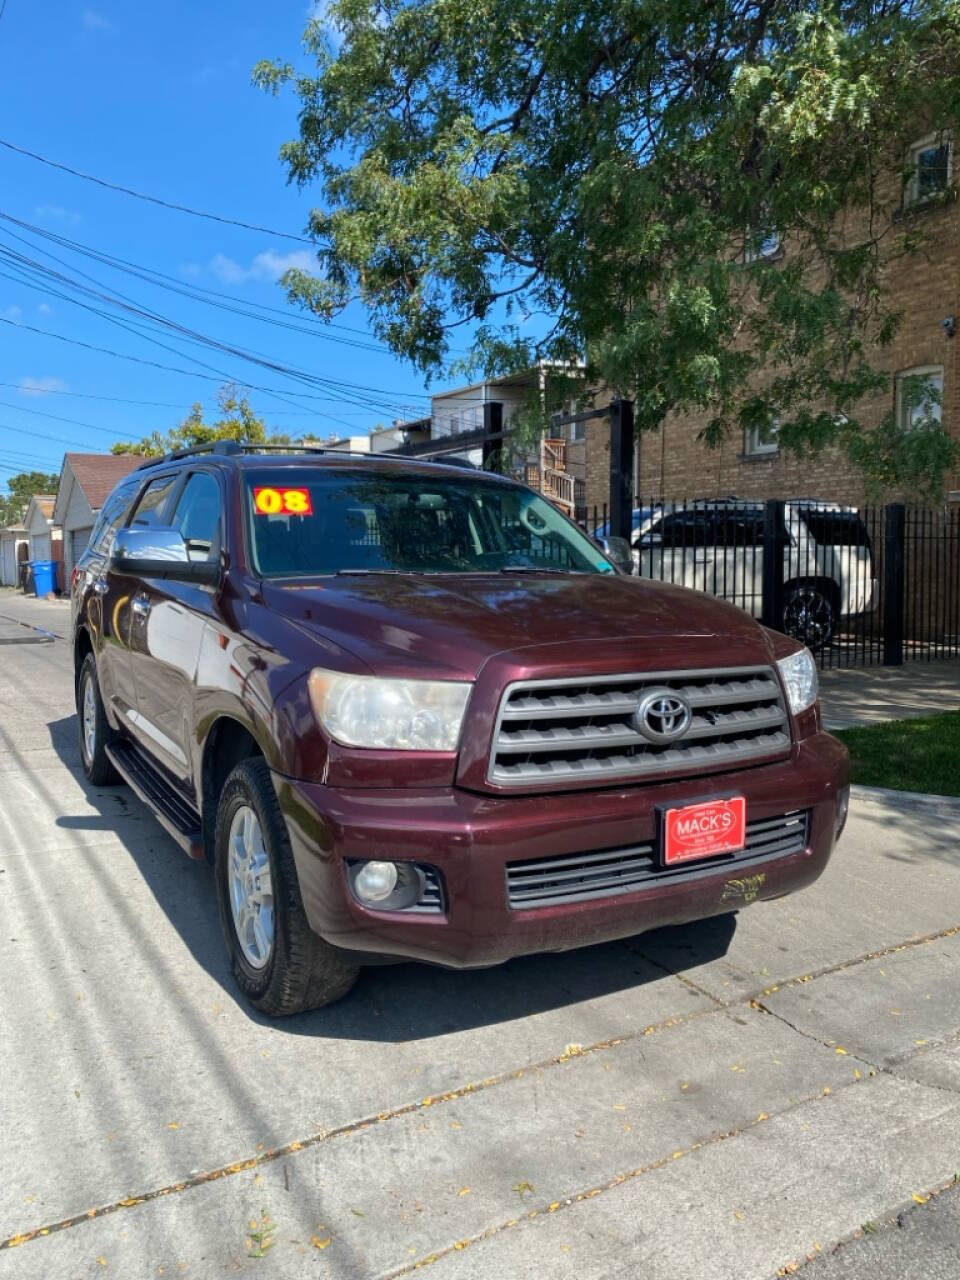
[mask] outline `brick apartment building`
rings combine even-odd
[[[904,194],[902,217],[920,220],[926,244],[920,253],[894,262],[885,275],[892,308],[904,316],[893,344],[879,352],[876,364],[890,375],[889,391],[865,401],[861,413],[867,426],[875,426],[891,411],[907,416],[912,412],[901,393],[905,379],[917,374],[940,390],[941,403],[929,410],[960,441],[960,367],[956,358],[960,336],[952,337],[951,316],[960,330],[960,208],[955,195],[952,141],[929,137],[917,141],[909,156],[916,173]],[[636,442],[634,465],[634,491],[640,501],[649,498],[675,499],[727,495],[749,498],[806,496],[857,504],[867,497],[863,474],[841,451],[830,448],[817,457],[800,460],[779,449],[776,442],[745,435],[727,440],[721,448],[712,449],[697,439],[709,415],[672,416],[660,431],[646,434]],[[582,499],[589,509],[609,500],[609,427],[604,419],[563,429],[567,438],[583,442]],[[780,239],[773,235],[764,246],[765,256],[782,257]],[[948,477],[949,497],[960,501],[960,477]]]

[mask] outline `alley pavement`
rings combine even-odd
[[[125,787],[91,788],[80,774],[66,607],[0,591],[0,960],[4,986],[0,1009],[0,1279],[298,1277],[388,1279],[426,1271],[440,1280],[638,1280],[751,1280],[810,1271],[810,1280],[895,1273],[836,1269],[915,1228],[879,1227],[922,1205],[948,1245],[956,1201],[947,1190],[960,1166],[960,802],[914,807],[887,796],[855,796],[848,829],[823,878],[808,891],[729,916],[576,952],[516,960],[498,969],[460,973],[409,964],[370,970],[340,1005],[280,1022],[262,1018],[241,1001],[228,973],[209,868],[188,861]]]

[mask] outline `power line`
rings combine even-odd
[[[171,210],[223,224],[312,245],[313,241],[306,237],[269,228],[205,211],[194,209],[150,194],[144,193],[75,169],[6,140],[0,139],[0,145],[11,151],[78,178],[100,186]]]
[[[67,388],[26,387],[19,383],[0,382],[0,387],[15,390],[24,395],[42,396],[53,395],[146,407],[160,407],[188,411],[193,408],[193,403],[179,402],[163,402],[104,395],[96,393],[84,393],[73,391]],[[313,411],[305,406],[294,410],[271,410],[272,416],[307,416]],[[17,404],[15,408],[28,412],[39,412]],[[362,409],[343,411],[346,412],[367,412]],[[203,405],[205,409],[211,406]]]

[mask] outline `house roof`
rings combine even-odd
[[[99,511],[117,483],[136,469],[144,461],[140,455],[87,454],[70,452],[64,456],[64,473],[68,465],[73,474],[75,483],[79,485],[93,511]],[[61,473],[61,486],[64,478]]]
[[[33,495],[31,500],[47,520],[52,520],[55,502],[55,495]]]

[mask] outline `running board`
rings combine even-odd
[[[200,815],[189,802],[176,791],[157,768],[150,763],[142,752],[128,742],[122,741],[106,745],[106,754],[118,772],[140,800],[150,808],[159,823],[191,858],[204,861],[205,854]]]

